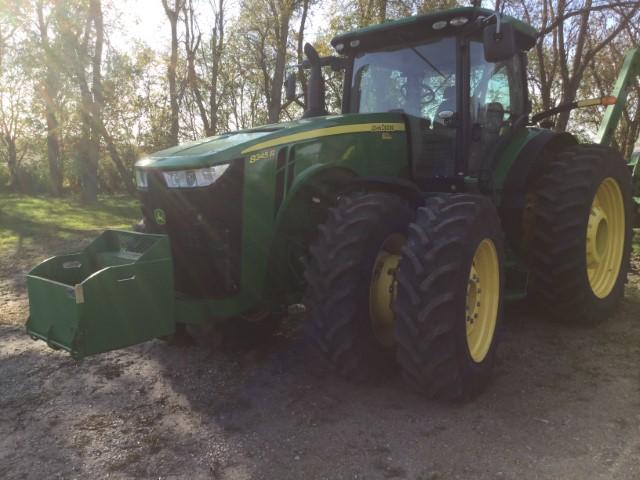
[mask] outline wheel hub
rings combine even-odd
[[[596,192],[592,204],[586,232],[586,260],[589,283],[594,294],[601,299],[607,297],[613,289],[619,276],[624,248],[625,236],[625,221],[624,204],[618,183],[613,178],[609,177],[602,181]]]
[[[588,224],[587,243],[587,263],[592,268],[600,263],[606,254],[609,242],[608,233],[608,222],[606,213],[598,206],[594,205],[591,211]]]
[[[375,262],[370,285],[369,296],[369,308],[373,331],[378,341],[383,345],[389,347],[395,343],[395,320],[391,305],[396,296],[396,272],[401,258],[400,251],[406,240],[404,236],[399,234],[394,234],[387,238],[378,254]]]
[[[473,360],[478,363],[484,360],[492,344],[497,318],[500,294],[500,273],[497,253],[494,243],[488,239],[484,239],[478,246],[474,255],[468,278],[465,312],[466,335],[469,352]]]
[[[474,327],[474,320],[478,318],[478,312],[480,305],[479,297],[482,293],[481,284],[481,280],[473,263],[472,265],[467,288],[466,307],[466,312],[467,332],[472,331]]]

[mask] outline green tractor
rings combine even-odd
[[[331,43],[339,55],[321,58],[309,44],[305,48],[310,74],[303,119],[219,135],[158,152],[136,163],[136,176],[144,219],[138,232],[107,231],[79,254],[52,257],[27,275],[30,305],[27,333],[78,358],[225,321],[248,326],[288,313],[302,314],[311,339],[338,373],[349,379],[365,382],[399,369],[409,383],[433,399],[470,399],[484,388],[491,374],[499,340],[504,300],[534,298],[550,317],[565,322],[590,323],[609,317],[623,295],[630,257],[633,203],[631,170],[620,154],[608,146],[624,105],[628,82],[638,74],[638,50],[631,51],[613,97],[576,102],[531,116],[527,89],[526,52],[536,43],[537,31],[516,19],[471,6],[440,11],[364,28],[335,37]],[[609,104],[596,144],[580,144],[573,135],[535,126],[539,121],[564,109]],[[345,71],[341,115],[326,112],[322,71],[325,66]],[[287,97],[296,99],[295,82],[287,82]]]

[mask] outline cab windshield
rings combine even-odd
[[[431,42],[413,46],[381,51],[363,53],[355,57],[354,62],[349,111],[362,113],[383,112],[401,112],[427,119],[434,123],[451,118],[457,110],[456,97],[456,37],[445,37]]]

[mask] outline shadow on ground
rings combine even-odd
[[[402,478],[413,479],[639,478],[637,458],[640,453],[640,384],[636,367],[640,361],[640,300],[636,290],[631,290],[615,318],[595,328],[562,327],[513,308],[508,313],[494,381],[480,399],[465,405],[446,405],[430,402],[407,390],[397,377],[377,386],[354,386],[335,378],[314,355],[299,334],[274,337],[258,351],[222,352],[200,346],[176,347],[157,341],[76,362],[63,353],[50,351],[41,342],[31,343],[18,327],[0,326],[0,468],[1,478],[76,477],[166,477],[230,479]]]

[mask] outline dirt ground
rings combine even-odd
[[[176,347],[157,341],[79,361],[29,339],[23,332],[27,308],[23,273],[43,257],[43,251],[23,250],[0,261],[0,479],[87,478],[336,479],[640,479],[640,259],[636,258],[626,297],[616,317],[595,328],[562,327],[513,307],[508,310],[495,377],[487,392],[472,403],[454,406],[428,402],[406,389],[398,378],[376,387],[352,386],[332,376],[315,358],[301,336],[275,337],[259,352],[226,352],[198,346]],[[68,249],[69,245],[48,245],[48,253]]]

